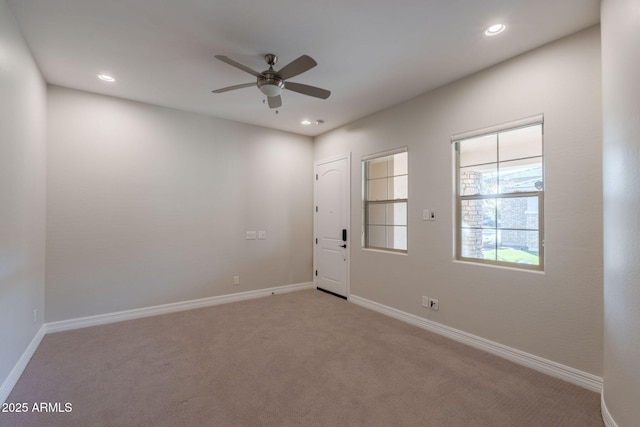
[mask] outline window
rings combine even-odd
[[[457,230],[456,259],[540,270],[543,270],[543,212],[544,192],[542,118],[538,116],[530,123],[488,133],[477,133],[466,138],[454,139],[456,149]]]
[[[364,217],[363,226],[363,247],[368,248],[402,252],[407,252],[407,212],[408,190],[408,160],[406,148],[403,149],[371,156],[364,157],[362,161],[363,180]]]

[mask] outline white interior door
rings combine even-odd
[[[314,250],[314,280],[317,288],[348,298],[350,239],[349,219],[350,159],[350,154],[324,161],[316,162],[315,167],[315,212],[314,229],[315,233]]]

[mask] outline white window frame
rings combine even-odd
[[[363,206],[362,213],[362,245],[363,249],[370,249],[380,251],[399,253],[406,254],[408,251],[408,240],[409,236],[408,229],[408,212],[409,208],[408,197],[408,183],[409,169],[407,163],[407,197],[403,198],[376,200],[368,200],[368,189],[369,181],[367,165],[369,161],[376,160],[402,153],[408,153],[407,147],[400,148],[364,156],[361,161],[362,167],[362,200]],[[370,245],[368,228],[370,223],[368,214],[369,210],[369,205],[374,204],[382,204],[387,205],[394,203],[404,203],[406,206],[406,223],[405,227],[406,231],[407,249],[399,249],[386,247],[374,246]],[[387,178],[391,177],[389,174]]]
[[[456,206],[455,243],[455,259],[460,261],[538,271],[544,271],[545,260],[544,255],[544,206],[545,180],[544,173],[545,169],[544,140],[544,119],[542,114],[499,125],[454,135],[450,139],[454,145],[455,159],[455,184]],[[461,170],[460,163],[460,142],[468,139],[497,134],[499,148],[499,134],[517,129],[539,125],[541,129],[541,136],[542,152],[541,156],[543,179],[543,187],[538,191],[487,194],[465,195],[460,195],[460,174]],[[497,200],[512,198],[524,198],[526,197],[537,197],[538,205],[538,251],[539,261],[538,265],[526,264],[469,257],[462,256],[462,200],[472,200],[493,199]],[[496,157],[496,167],[502,162]],[[493,229],[500,230],[497,223]],[[517,230],[529,231],[529,229],[512,229]],[[508,161],[513,161],[521,159],[511,159]]]

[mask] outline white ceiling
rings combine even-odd
[[[7,0],[46,80],[52,84],[120,97],[307,135],[316,135],[388,107],[599,22],[600,0],[305,0]],[[328,89],[333,93],[326,101],[289,91],[282,93],[283,105],[277,114],[262,103],[263,95],[254,87],[214,95],[211,90],[256,80],[250,75],[215,59],[214,55],[225,55],[258,71],[267,69],[263,56],[273,52],[280,58],[276,70],[303,54],[311,55],[319,66],[290,80]],[[507,24],[507,30],[498,36],[485,37],[482,30],[496,22]],[[103,71],[117,77],[117,83],[105,83],[95,77]],[[325,121],[324,125],[301,126],[303,118]]]

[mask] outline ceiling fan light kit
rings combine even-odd
[[[282,91],[284,87],[284,81],[280,79],[276,78],[266,78],[262,79],[258,79],[257,85],[261,92],[265,95],[269,97],[278,96]]]
[[[277,63],[278,57],[273,54],[267,54],[264,58],[270,68],[260,73],[223,55],[216,55],[216,58],[228,64],[246,72],[252,75],[257,79],[255,84],[263,94],[267,96],[268,104],[270,108],[279,108],[282,104],[280,95],[284,89],[286,89],[306,95],[324,99],[328,98],[331,92],[325,89],[293,82],[285,82],[286,79],[294,77],[307,71],[317,65],[316,61],[306,55],[301,56],[278,71],[273,70],[273,66]],[[221,93],[242,88],[254,86],[254,83],[245,83],[214,90],[213,93]]]

